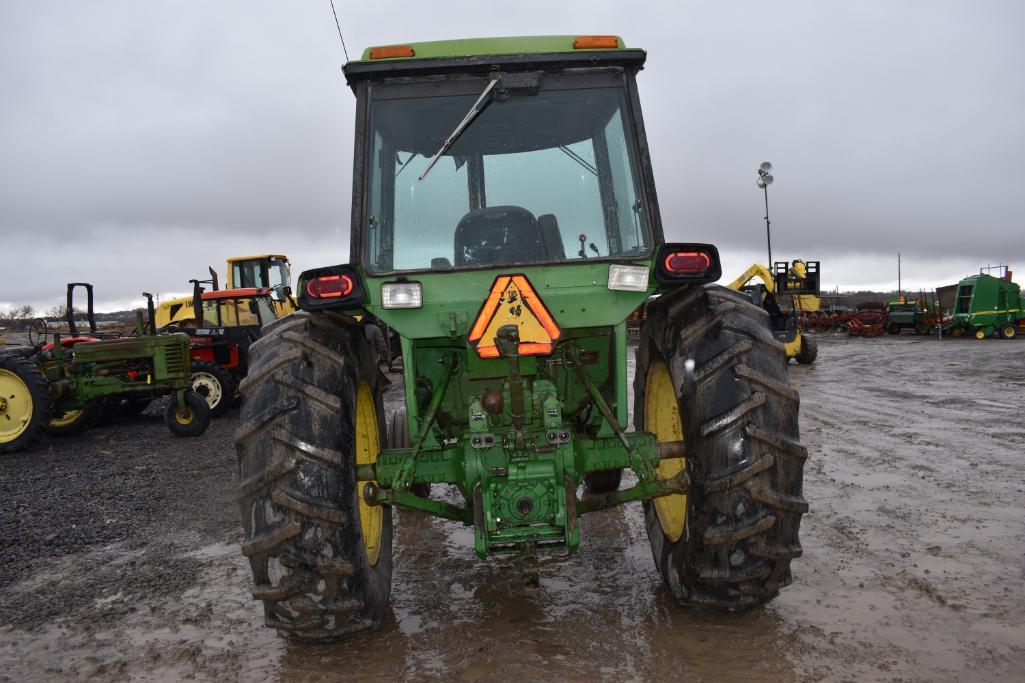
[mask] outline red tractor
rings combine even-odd
[[[184,323],[172,323],[162,329],[184,332],[190,336],[190,354],[192,362],[192,389],[205,398],[214,417],[222,415],[233,405],[238,382],[248,373],[249,346],[260,337],[260,328],[277,318],[269,288],[250,288],[219,290],[204,292],[200,281],[194,279],[193,310],[198,312],[191,321]]]

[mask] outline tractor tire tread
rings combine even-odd
[[[266,377],[302,359],[303,353],[301,349],[291,349],[273,357],[274,362],[268,363],[256,371],[255,358],[250,348],[250,361],[251,367],[247,376],[240,381],[238,389],[240,394],[244,396],[250,393],[250,388],[261,383]]]
[[[773,467],[775,460],[774,455],[768,454],[760,458],[754,462],[740,470],[729,475],[715,479],[709,479],[704,482],[704,487],[706,491],[711,492],[723,491],[743,483],[760,473]]]
[[[776,522],[776,516],[769,515],[764,517],[758,517],[752,520],[739,523],[735,521],[718,526],[708,527],[704,532],[704,542],[709,545],[735,544],[758,533],[771,528]]]
[[[714,376],[717,371],[737,358],[745,355],[751,352],[754,347],[754,343],[748,340],[745,340],[733,345],[722,352],[718,354],[695,371],[695,381],[699,383],[703,382],[706,378]]]
[[[302,441],[300,438],[283,429],[271,433],[271,438],[283,446],[290,449],[303,456],[318,460],[328,467],[341,466],[345,456],[339,451]]]
[[[761,386],[768,391],[773,393],[784,400],[789,401],[795,404],[799,404],[800,400],[799,393],[788,384],[770,377],[765,374],[743,364],[735,365],[734,370],[738,378],[747,380]]]

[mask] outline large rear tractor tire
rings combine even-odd
[[[209,407],[212,417],[220,417],[228,411],[234,402],[235,382],[230,372],[218,364],[207,361],[193,361],[191,365],[191,387],[194,392],[203,397]]]
[[[0,455],[29,449],[44,431],[51,419],[52,404],[46,379],[32,364],[22,358],[11,355],[0,355]]]
[[[810,364],[814,363],[817,357],[817,346],[816,342],[802,334],[800,350],[794,359],[800,364]]]
[[[1013,339],[1017,333],[1017,329],[1016,325],[1012,324],[1007,324],[1002,326],[999,332],[999,336],[1003,339]]]
[[[691,483],[688,495],[676,494],[644,503],[647,530],[656,566],[673,595],[683,604],[706,605],[733,611],[757,606],[774,598],[791,580],[790,562],[802,553],[798,535],[801,516],[809,508],[802,494],[803,466],[808,452],[798,441],[798,393],[790,387],[784,346],[774,339],[765,312],[740,294],[715,285],[670,292],[651,306],[641,334],[635,383],[635,428],[654,433],[660,441],[685,440],[686,459],[663,460],[658,469],[659,478],[670,478],[686,468]]]
[[[356,321],[344,315],[299,312],[263,327],[263,337],[250,348],[250,371],[240,385],[242,399],[241,424],[236,436],[240,480],[239,499],[244,535],[242,551],[249,560],[253,577],[253,595],[264,602],[266,624],[300,641],[326,641],[379,625],[388,611],[392,568],[392,527],[390,506],[368,505],[363,496],[363,484],[356,479],[357,465],[376,462],[384,430],[384,415],[375,356]]]

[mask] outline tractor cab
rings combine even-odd
[[[295,306],[292,298],[291,277],[291,269],[287,256],[280,254],[265,254],[254,256],[231,257],[227,259],[227,289],[260,288],[269,290],[279,317],[295,311]]]

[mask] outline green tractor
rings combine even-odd
[[[66,308],[69,336],[62,339],[60,334],[50,335],[43,320],[35,321],[28,346],[14,348],[0,353],[0,454],[27,450],[45,430],[58,434],[82,429],[92,423],[94,417],[114,402],[124,402],[143,407],[154,397],[172,394],[165,413],[165,422],[173,435],[184,437],[200,436],[210,423],[210,412],[204,399],[190,389],[189,339],[185,334],[153,335],[153,309],[150,295],[148,327],[138,312],[136,335],[100,340],[93,311],[93,287],[87,283],[68,283]],[[74,316],[73,293],[77,286],[87,290],[89,336],[79,336]]]
[[[581,543],[579,516],[641,501],[656,568],[679,602],[737,611],[766,603],[791,581],[790,561],[800,555],[804,450],[798,439],[798,393],[789,384],[784,346],[773,338],[766,313],[744,294],[711,284],[721,275],[715,246],[665,242],[636,83],[646,55],[614,36],[559,36],[448,41],[372,48],[343,68],[357,101],[350,263],[305,271],[298,280],[300,311],[269,324],[250,350],[250,373],[241,383],[242,423],[237,434],[243,545],[268,625],[307,642],[328,640],[381,623],[388,609],[392,571],[393,509],[400,506],[471,526],[478,557],[507,557],[520,566],[527,584],[538,582],[540,553],[573,553]],[[401,335],[406,404],[386,425],[382,377],[357,318],[372,314]],[[653,294],[637,348],[632,431],[628,429],[628,316]],[[430,485],[453,486],[458,495],[432,500]]]
[[[930,334],[942,320],[942,310],[938,302],[929,299],[924,295],[916,300],[908,300],[904,298],[886,303],[886,330],[888,334],[899,335],[903,330],[908,329],[914,331],[916,335]]]
[[[1017,335],[1019,326],[1025,319],[1025,301],[1022,297],[1019,285],[1006,279],[982,273],[962,279],[958,284],[952,317],[947,333],[956,337],[972,335],[979,339],[994,335],[1006,339],[1012,339]]]

